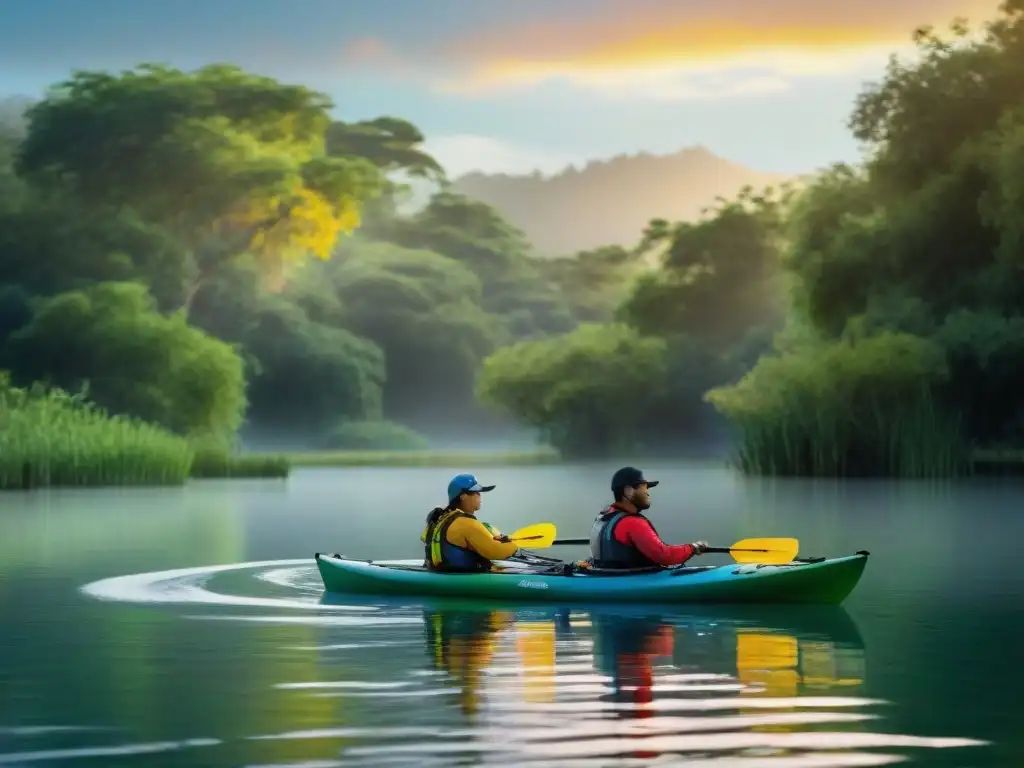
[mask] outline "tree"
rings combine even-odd
[[[342,420],[362,421],[380,419],[382,411],[382,392],[386,377],[384,354],[377,345],[346,330],[310,321],[301,308],[282,298],[264,304],[244,338],[245,349],[251,360],[249,382],[250,419],[258,429],[270,431],[277,437],[300,437],[312,442],[323,437]]]
[[[46,296],[107,281],[138,281],[146,283],[162,308],[169,309],[180,304],[181,286],[188,278],[187,255],[180,242],[163,229],[142,220],[133,209],[87,204],[66,190],[53,186],[22,185],[6,206],[0,199],[0,282],[18,285],[32,295]]]
[[[510,224],[493,207],[445,190],[433,196],[426,207],[413,216],[393,218],[371,232],[372,236],[409,248],[429,250],[459,262],[474,273],[480,281],[483,306],[491,313],[502,317],[512,337],[518,339],[536,337],[543,334],[564,332],[572,328],[576,321],[554,283],[545,277],[543,267],[532,258],[530,246],[522,232]]]
[[[319,296],[310,283],[330,284],[338,300],[333,310],[318,297],[316,304],[324,321],[344,328],[377,344],[384,352],[387,372],[384,393],[384,414],[388,418],[404,421],[429,420],[435,424],[470,407],[473,401],[473,383],[482,359],[493,349],[502,336],[501,322],[482,309],[480,279],[458,262],[435,253],[354,239],[343,260],[309,271],[293,290],[301,297]]]
[[[31,320],[8,338],[5,355],[19,382],[45,381],[70,392],[86,387],[89,399],[112,413],[135,416],[180,434],[232,437],[241,423],[245,406],[245,386],[242,360],[232,347],[188,325],[182,313],[166,316],[159,313],[145,286],[137,283],[101,283],[82,290],[61,293],[41,301]]]
[[[853,135],[874,150],[873,171],[898,190],[919,188],[929,177],[949,171],[958,148],[993,128],[1009,105],[1018,103],[1024,83],[1024,1],[1007,0],[1001,4],[999,16],[975,32],[960,18],[950,25],[950,37],[943,37],[929,27],[920,28],[913,33],[918,55],[907,63],[892,57],[883,80],[865,88],[858,98],[849,122]]]
[[[522,232],[510,224],[492,207],[453,192],[444,191],[434,195],[423,209],[413,216],[392,221],[388,227],[376,235],[406,247],[427,249],[459,261],[483,279],[506,272],[529,253],[530,247]]]
[[[779,282],[779,256],[781,243],[782,203],[771,194],[756,195],[748,188],[733,201],[723,201],[701,222],[670,225],[662,220],[653,220],[645,232],[641,247],[642,252],[662,246],[661,269],[643,274],[635,283],[632,292],[618,309],[618,318],[644,333],[662,335],[687,334],[713,345],[727,347],[739,341],[752,326],[778,323],[785,308]]]
[[[385,372],[383,351],[376,344],[345,329],[336,291],[320,269],[315,276],[271,294],[262,289],[259,267],[251,259],[242,259],[218,275],[197,299],[190,321],[213,335],[237,345],[246,363],[248,386],[247,436],[271,435],[276,442],[283,439],[314,447],[340,419],[359,420],[380,418]],[[308,268],[328,266],[317,261]]]
[[[329,156],[364,158],[378,168],[383,175],[381,194],[366,204],[364,209],[363,228],[372,230],[385,225],[396,217],[399,204],[399,196],[410,191],[410,187],[399,179],[421,179],[443,186],[447,185],[446,175],[441,165],[421,147],[425,137],[414,125],[397,117],[385,116],[366,121],[350,122],[335,121],[329,126],[326,135],[326,150]]]
[[[825,339],[904,332],[928,339],[944,351],[949,368],[949,380],[936,390],[939,406],[962,421],[966,435],[984,444],[1017,440],[1024,432],[1024,419],[1017,401],[1021,378],[1017,337],[1024,321],[1024,229],[1020,214],[1024,173],[1024,110],[1019,99],[1024,80],[1024,2],[1005,3],[1000,16],[972,37],[963,23],[954,23],[952,38],[942,38],[931,30],[918,30],[919,59],[906,64],[893,60],[882,82],[868,87],[859,99],[850,122],[856,136],[869,143],[874,153],[862,170],[838,166],[809,184],[793,205],[786,265],[794,278],[795,307]]]
[[[535,341],[524,341],[498,350],[486,359],[477,387],[478,395],[484,403],[509,412],[522,423],[537,428],[550,443],[568,457],[606,456],[637,449],[641,444],[647,418],[653,416],[651,403],[664,394],[666,383],[666,348],[664,340],[643,336],[627,326],[586,324],[569,333]]]
[[[640,273],[642,254],[637,251],[617,246],[606,246],[601,248],[579,252],[571,256],[536,261],[539,273],[556,286],[557,293],[566,304],[573,318],[580,322],[609,322],[613,320],[616,309],[627,296],[633,280]]]
[[[350,232],[359,222],[359,205],[379,189],[379,173],[372,163],[360,158],[328,156],[323,145],[331,105],[327,97],[300,86],[287,85],[228,66],[208,66],[189,74],[173,68],[146,65],[116,76],[101,72],[78,72],[28,110],[28,133],[18,152],[18,172],[40,182],[58,181],[72,189],[82,200],[132,209],[145,221],[163,227],[181,241],[189,258],[191,278],[183,290],[182,301],[187,310],[197,291],[225,264],[248,252],[257,254],[264,269],[275,274],[310,254],[328,259],[341,232]]]
[[[420,148],[425,139],[420,130],[407,121],[394,117],[381,117],[370,120],[350,123],[338,121],[331,123],[326,132],[326,153],[333,157],[357,157],[366,159],[382,171],[388,173],[401,172],[410,176],[439,181],[445,180],[445,171],[434,158]]]

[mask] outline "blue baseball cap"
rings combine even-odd
[[[492,485],[488,486],[482,486],[473,474],[465,473],[454,476],[448,484],[448,498],[451,502],[462,493],[469,491],[480,492],[487,492],[493,490],[496,486]]]

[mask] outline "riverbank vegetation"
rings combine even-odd
[[[560,453],[550,448],[543,449],[515,451],[431,450],[355,450],[298,452],[285,454],[284,458],[291,467],[349,467],[364,466],[387,467],[436,467],[456,470],[463,467],[497,467],[546,465],[564,462]],[[257,457],[262,454],[250,454]]]
[[[147,65],[125,73],[80,72],[56,86],[15,121],[0,125],[0,370],[10,371],[2,486],[105,482],[182,482],[186,476],[288,474],[289,458],[236,456],[224,446],[275,439],[309,463],[441,463],[434,445],[527,429],[547,445],[545,457],[643,456],[732,440],[736,466],[754,474],[943,477],[971,471],[973,454],[1024,445],[1024,281],[1024,89],[1024,2],[1012,0],[982,30],[918,31],[918,58],[896,62],[853,103],[849,128],[869,150],[860,166],[837,165],[794,183],[719,199],[700,220],[675,223],[653,218],[633,246],[613,245],[545,259],[498,210],[454,191],[414,125],[391,116],[355,123],[336,119],[324,94],[224,65],[187,72]],[[407,211],[402,181],[413,177],[433,186],[425,206]],[[38,383],[83,395],[84,404],[53,391],[34,400],[20,393]]]
[[[189,477],[285,477],[290,469],[290,462],[283,456],[248,456],[235,454],[220,441],[187,439],[136,417],[109,414],[80,395],[72,396],[58,389],[48,389],[37,384],[27,390],[12,386],[7,374],[0,376],[0,490],[23,490],[54,486],[173,485],[184,483]]]

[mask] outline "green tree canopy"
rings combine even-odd
[[[382,392],[386,378],[384,354],[377,345],[344,329],[310,321],[301,308],[283,299],[264,304],[244,338],[245,349],[252,361],[249,389],[250,418],[262,428],[280,436],[324,435],[341,420],[380,419],[382,410]]]
[[[41,301],[30,322],[9,336],[4,356],[22,382],[44,381],[71,392],[87,385],[89,399],[113,413],[136,416],[180,434],[232,436],[241,424],[245,406],[243,361],[232,347],[188,325],[181,313],[166,317],[156,311],[155,302],[141,283],[102,283],[79,291],[61,293]]]
[[[428,251],[401,248],[390,244],[353,241],[343,257],[319,270],[310,270],[308,280],[329,282],[338,300],[334,322],[371,341],[384,351],[387,375],[384,396],[384,414],[389,418],[403,420],[431,414],[440,419],[446,413],[468,407],[472,403],[473,383],[482,360],[501,340],[501,323],[482,308],[480,279],[458,262]]]
[[[335,157],[356,157],[366,159],[385,172],[402,172],[411,176],[440,181],[445,180],[445,172],[438,162],[421,148],[425,138],[416,126],[400,118],[387,116],[353,123],[338,121],[331,123],[326,132],[326,150],[328,155]]]
[[[633,281],[642,268],[642,253],[619,246],[606,246],[601,248],[580,252],[570,256],[549,259],[537,260],[536,265],[541,275],[554,285],[560,300],[565,303],[573,318],[581,322],[608,322],[613,319],[616,309],[627,297]]]
[[[779,262],[783,205],[769,190],[760,196],[748,189],[732,201],[723,201],[703,220],[695,223],[683,222],[673,225],[661,220],[653,220],[645,231],[641,249],[662,248],[661,269],[645,273],[637,281],[632,292],[619,308],[618,318],[643,332],[665,336],[686,334],[725,348],[738,342],[753,326],[778,323],[785,308],[780,283]]]
[[[651,401],[663,395],[666,384],[666,343],[658,338],[640,336],[635,330],[623,325],[584,324],[569,333],[535,341],[525,341],[498,350],[486,360],[478,385],[479,396],[486,403],[511,413],[522,423],[538,429],[551,444],[568,456],[575,457],[609,455],[637,449],[646,430],[646,420],[652,417]]]
[[[410,248],[429,250],[459,262],[474,273],[480,281],[482,303],[488,312],[503,317],[505,325],[512,337],[517,339],[568,331],[577,322],[555,283],[546,277],[543,265],[531,257],[531,249],[522,232],[513,226],[493,207],[453,192],[443,191],[433,196],[427,206],[413,216],[393,218],[372,232],[373,236]]]
[[[266,270],[276,274],[291,262],[311,254],[327,259],[340,233],[358,225],[360,204],[379,188],[379,172],[371,162],[361,158],[329,156],[324,147],[330,103],[327,97],[300,86],[288,85],[229,66],[209,66],[190,73],[171,68],[145,65],[117,76],[101,72],[78,72],[28,110],[28,133],[18,152],[18,171],[39,180],[57,180],[87,201],[131,208],[146,221],[164,227],[186,246],[193,277],[183,291],[186,306],[195,292],[219,267],[247,252],[258,253]]]
[[[893,60],[884,78],[864,91],[850,119],[855,135],[869,143],[873,153],[862,170],[838,165],[812,182],[793,205],[786,264],[794,278],[795,309],[826,339],[851,333],[908,332],[933,340],[945,350],[950,368],[949,383],[941,389],[943,405],[966,420],[965,433],[984,443],[1014,440],[1024,427],[1019,399],[1016,332],[1024,317],[1024,226],[1020,215],[1024,189],[1024,115],[1020,94],[1024,79],[1024,6],[1016,0],[1004,4],[1000,15],[974,35],[959,22],[945,38],[928,29],[917,32],[918,58],[908,62]]]

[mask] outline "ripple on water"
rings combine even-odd
[[[92,582],[81,587],[82,593],[99,600],[135,603],[174,603],[276,608],[325,611],[348,611],[371,612],[380,610],[378,606],[356,606],[336,604],[322,604],[318,601],[319,593],[308,595],[302,599],[292,596],[288,598],[273,598],[216,593],[206,588],[208,580],[218,574],[277,566],[276,571],[281,572],[281,565],[293,565],[296,571],[309,571],[312,567],[308,560],[278,560],[274,561],[256,561],[224,565],[169,570],[112,577]]]
[[[98,600],[274,609],[263,614],[221,612],[185,616],[195,620],[317,626],[315,642],[284,647],[331,669],[324,679],[285,679],[268,683],[269,696],[280,696],[281,723],[286,725],[295,700],[352,699],[344,725],[291,729],[243,737],[249,744],[300,743],[305,747],[292,763],[275,749],[272,762],[246,762],[247,768],[332,768],[336,766],[447,765],[458,762],[567,768],[575,766],[709,766],[715,768],[833,768],[886,765],[908,761],[908,755],[895,751],[945,749],[985,745],[974,739],[913,736],[865,730],[865,725],[881,719],[884,700],[852,695],[824,695],[831,682],[807,682],[801,692],[768,686],[760,674],[797,665],[820,649],[811,642],[787,661],[787,651],[778,644],[752,665],[734,660],[735,674],[721,672],[721,658],[688,657],[684,670],[666,660],[666,653],[628,650],[627,657],[644,657],[646,682],[624,682],[598,661],[602,625],[597,612],[571,611],[572,638],[535,630],[546,621],[544,610],[523,610],[516,619],[482,627],[479,612],[466,612],[468,631],[457,627],[443,648],[423,639],[428,610],[412,600],[390,608],[370,603],[354,605],[323,602],[320,582],[309,560],[287,560],[182,569],[107,578],[81,587],[84,593]],[[0,754],[2,764],[152,753],[221,743],[202,739]],[[262,591],[275,590],[276,595],[244,595],[213,589],[216,579],[248,570]],[[737,638],[751,623],[710,620],[690,632],[693,638]],[[412,663],[393,664],[382,657],[381,649],[425,645],[428,653]],[[386,641],[354,632],[389,625]],[[456,663],[447,657],[456,645],[463,657]],[[630,619],[620,620],[614,631],[630,630]],[[642,635],[652,628],[640,622],[636,631]],[[429,608],[433,619],[448,609]],[[445,663],[434,669],[424,658]],[[682,631],[679,624],[659,630]],[[533,653],[523,649],[539,641]],[[458,619],[461,608],[448,611]]]
[[[176,751],[193,748],[219,745],[222,741],[215,739],[188,739],[190,740],[126,744],[107,746],[28,751],[13,753],[0,753],[0,764],[7,765],[11,764],[20,765],[33,762],[65,760],[81,758],[110,757],[118,757]]]

